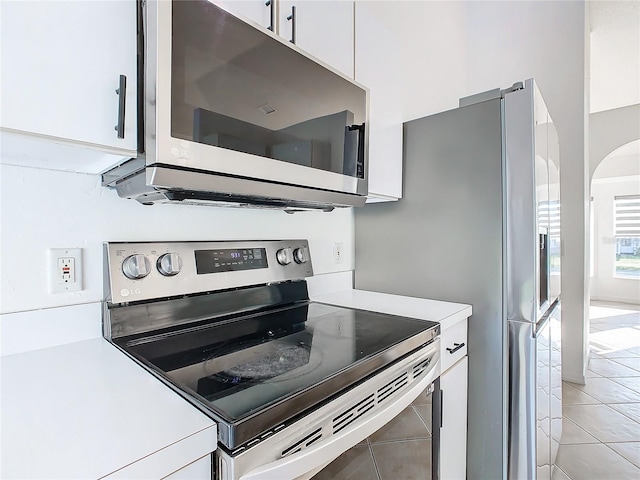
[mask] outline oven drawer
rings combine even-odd
[[[467,355],[467,319],[465,319],[448,328],[441,333],[441,371],[443,373],[463,357]]]

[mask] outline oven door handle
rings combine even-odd
[[[351,426],[299,452],[270,463],[261,466],[241,476],[239,480],[270,480],[295,479],[300,480],[310,478],[344,452],[372,434],[396,416],[409,405],[429,385],[439,377],[440,371],[440,357],[436,355],[437,360],[422,379],[418,381],[408,390],[404,394],[369,416],[365,416]]]

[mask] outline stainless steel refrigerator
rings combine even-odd
[[[474,312],[468,323],[468,403],[467,478],[472,479],[549,479],[559,444],[562,425],[560,345],[560,245],[559,151],[556,130],[535,82],[531,79],[504,90],[498,89],[462,99],[459,108],[404,123],[404,195],[397,203],[371,204],[355,211],[355,287],[360,289],[472,304]]]

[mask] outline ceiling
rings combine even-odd
[[[591,36],[591,87],[590,108],[592,113],[640,103],[640,1],[590,1]]]

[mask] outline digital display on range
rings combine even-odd
[[[205,274],[235,271],[268,268],[266,253],[266,249],[262,248],[255,248],[251,249],[226,249],[204,250],[195,250],[196,270],[197,274]]]

